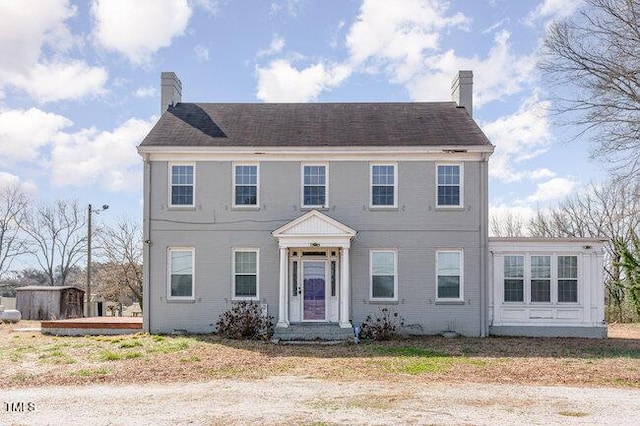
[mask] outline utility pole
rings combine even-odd
[[[87,220],[87,266],[86,270],[87,292],[87,310],[87,317],[93,317],[93,312],[91,300],[91,267],[92,263],[91,259],[92,239],[92,214],[94,213],[98,214],[102,211],[106,210],[110,207],[107,204],[103,205],[101,209],[96,210],[92,210],[92,206],[91,204],[88,205]]]
[[[92,206],[90,203],[88,206],[87,221],[87,265],[86,269],[87,291],[86,300],[87,298],[87,312],[86,317],[92,317],[91,300],[91,251],[92,217]]]

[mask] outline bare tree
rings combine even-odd
[[[575,88],[569,95],[557,94],[555,107],[565,124],[578,125],[581,130],[577,137],[589,133],[596,144],[595,155],[614,160],[619,172],[627,176],[637,176],[640,171],[640,3],[636,0],[586,0],[583,8],[575,17],[552,24],[545,39],[540,67],[551,83],[558,86],[566,93],[567,86]]]
[[[520,215],[507,212],[508,213],[494,214],[496,213],[491,214],[490,223],[490,232],[493,237],[522,237],[526,235],[526,220]]]
[[[22,227],[28,236],[28,242],[31,253],[47,276],[49,285],[65,285],[70,272],[85,255],[87,238],[86,231],[86,216],[76,201],[71,202],[57,199],[52,205],[41,205],[27,217]]]
[[[601,185],[594,184],[559,203],[557,207],[546,211],[538,211],[528,224],[529,233],[536,237],[590,237],[607,239],[605,269],[609,305],[617,309],[619,320],[622,316],[622,305],[628,293],[623,282],[623,274],[620,266],[621,256],[621,247],[628,247],[634,234],[640,227],[640,184],[628,185],[616,179]]]
[[[114,296],[121,295],[122,291],[131,293],[142,305],[143,278],[142,271],[142,232],[141,225],[131,218],[123,217],[115,225],[105,227],[101,233],[99,239],[102,252],[107,261],[101,269],[100,277],[104,284],[111,288],[106,291]]]
[[[16,258],[27,253],[27,247],[20,237],[20,228],[27,212],[28,204],[28,200],[24,193],[18,185],[9,185],[4,187],[0,188],[0,280],[9,271],[12,263]]]

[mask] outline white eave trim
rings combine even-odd
[[[426,160],[476,160],[485,159],[494,152],[494,145],[483,145],[463,146],[448,145],[444,146],[359,146],[299,147],[260,147],[256,146],[246,147],[154,146],[137,146],[139,155],[149,154],[152,161],[193,161],[197,160],[202,161],[212,160],[221,161],[300,161],[300,159],[322,159],[326,161],[346,161],[363,159],[369,161]]]

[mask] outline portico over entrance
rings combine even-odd
[[[351,328],[350,315],[350,266],[349,253],[352,239],[356,234],[355,230],[316,210],[312,210],[277,229],[272,234],[278,241],[280,253],[279,284],[279,313],[276,327],[288,327],[290,323],[311,322],[338,323],[341,328]]]

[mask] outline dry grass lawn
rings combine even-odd
[[[331,346],[283,346],[260,342],[240,342],[221,339],[216,336],[157,336],[144,334],[106,337],[57,337],[15,330],[39,324],[23,321],[17,325],[0,324],[0,389],[31,386],[93,384],[99,383],[124,384],[159,382],[197,382],[220,378],[255,380],[275,376],[293,376],[346,381],[463,382],[584,386],[603,386],[640,388],[640,324],[610,325],[609,338],[604,340],[566,338],[461,338],[423,337],[389,342]]]

